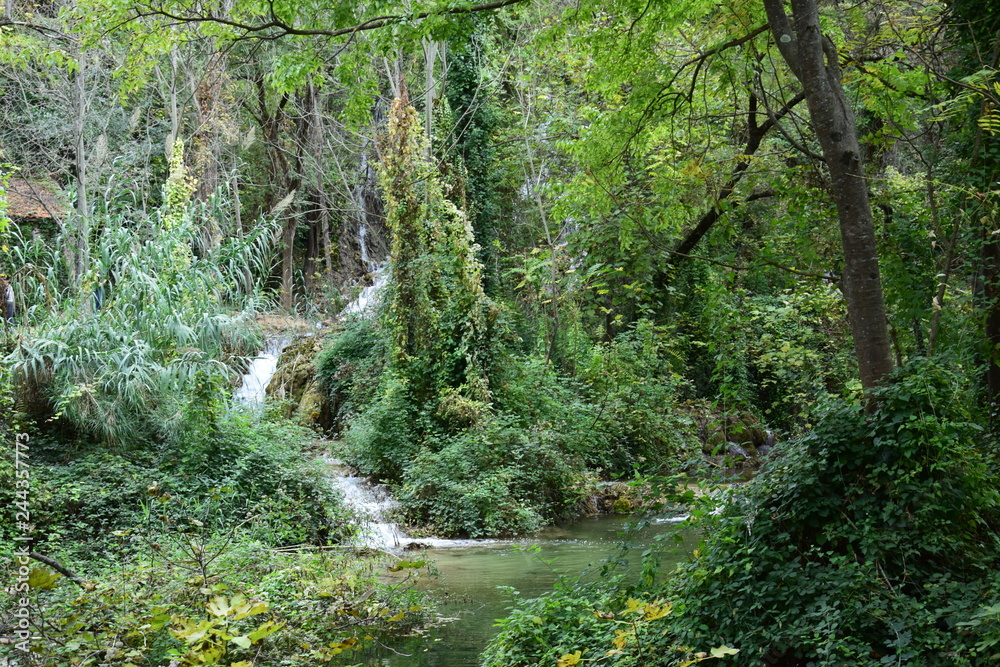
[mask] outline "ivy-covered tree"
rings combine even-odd
[[[426,141],[418,116],[404,88],[392,104],[387,131],[380,144],[382,159],[379,170],[386,206],[387,225],[391,235],[391,285],[386,320],[391,342],[392,365],[419,404],[456,391],[470,399],[489,403],[489,340],[493,309],[482,288],[482,272],[467,215],[450,200],[425,147]]]

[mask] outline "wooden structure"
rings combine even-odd
[[[26,223],[53,222],[58,224],[66,214],[65,200],[57,185],[53,181],[18,178],[10,178],[6,191],[7,209],[7,215],[16,223]]]

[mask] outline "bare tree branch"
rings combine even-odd
[[[492,0],[494,1],[466,7],[456,7],[410,14],[385,15],[371,18],[355,25],[332,30],[322,29],[306,29],[291,25],[278,17],[271,6],[268,21],[260,23],[247,23],[209,14],[183,15],[168,10],[161,4],[136,5],[133,19],[148,18],[165,18],[180,24],[203,23],[213,23],[228,26],[245,33],[244,38],[267,40],[275,40],[285,36],[319,36],[330,37],[353,36],[360,32],[370,31],[390,25],[418,21],[435,16],[461,15],[494,10],[529,1],[527,0]]]
[[[732,195],[750,164],[750,158],[755,154],[768,131],[773,127],[780,127],[779,120],[789,114],[793,108],[805,99],[805,92],[799,92],[777,112],[768,112],[768,120],[757,126],[755,117],[748,125],[751,129],[740,161],[734,169],[729,179],[718,196],[712,208],[703,215],[695,226],[674,249],[674,255],[681,257],[687,256],[721,216],[723,203]]]
[[[30,558],[38,561],[52,568],[66,577],[82,588],[84,587],[84,581],[79,575],[65,567],[53,559],[33,551],[28,554]]]
[[[47,38],[65,42],[74,43],[78,41],[76,37],[53,28],[32,22],[18,21],[8,18],[0,18],[0,29],[9,27],[33,31]]]

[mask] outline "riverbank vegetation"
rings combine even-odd
[[[341,664],[340,652],[430,618],[423,600],[374,576],[373,562],[342,547],[358,524],[316,465],[315,437],[330,436],[337,456],[393,491],[400,518],[416,533],[461,537],[516,536],[587,512],[605,482],[642,479],[646,502],[690,505],[704,542],[678,572],[661,572],[651,555],[638,582],[612,577],[517,604],[483,657],[487,665],[576,664],[988,664],[997,649],[997,407],[1000,394],[1000,247],[997,235],[997,27],[991,5],[980,1],[839,3],[782,0],[430,3],[410,7],[233,2],[222,11],[177,1],[142,7],[126,0],[79,0],[37,11],[13,1],[0,21],[0,263],[14,288],[15,321],[4,330],[2,500],[31,505],[0,520],[9,572],[20,536],[36,551],[29,605],[44,664]],[[283,359],[270,408],[259,414],[233,406],[234,384],[265,337],[258,318],[273,308],[320,324]],[[720,477],[737,485],[700,510],[686,482]],[[16,433],[30,437],[31,483],[18,486]],[[11,601],[0,628],[17,625]]]

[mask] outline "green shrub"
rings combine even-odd
[[[573,515],[587,467],[606,476],[630,476],[642,471],[661,471],[684,455],[693,437],[690,426],[675,408],[683,384],[672,371],[673,358],[665,331],[644,320],[611,344],[595,346],[579,380],[562,378],[539,356],[509,356],[493,369],[491,403],[479,402],[458,391],[443,390],[434,401],[420,403],[401,379],[384,369],[377,394],[355,414],[345,435],[347,460],[363,474],[394,484],[406,519],[446,534],[481,536],[533,531],[558,517]],[[333,376],[360,358],[359,367],[365,367],[375,348],[371,326],[354,323],[329,346],[321,368]],[[371,379],[362,372],[362,382],[371,387]],[[344,387],[351,379],[344,379],[336,386]]]
[[[852,379],[855,367],[843,300],[835,286],[805,284],[777,292],[754,294],[737,287],[709,282],[700,289],[706,301],[699,315],[700,340],[705,341],[700,353],[713,364],[711,386],[703,390],[709,395],[716,395],[726,407],[756,412],[776,427],[795,432],[810,422],[821,401],[831,396],[845,396],[857,388]]]
[[[89,572],[87,582],[80,588],[32,560],[32,587],[21,595],[28,600],[34,664],[45,667],[88,664],[98,655],[102,665],[121,667],[157,667],[175,662],[182,665],[257,664],[296,666],[336,665],[377,639],[410,632],[428,619],[431,611],[423,594],[413,589],[413,574],[390,582],[380,580],[387,566],[415,574],[415,563],[365,559],[338,553],[281,552],[249,539],[240,528],[221,533],[208,530],[194,514],[168,525],[156,521],[120,539],[132,546],[115,550],[135,554]],[[0,627],[10,627],[18,598],[9,595],[0,601]],[[19,656],[11,645],[0,645],[0,658]],[[0,574],[7,577],[14,573],[9,562],[0,566]]]
[[[667,601],[673,606],[663,626],[607,657],[610,664],[685,664],[675,647],[693,647],[701,652],[727,645],[739,649],[731,664],[886,665],[982,665],[994,651],[996,633],[989,606],[998,600],[1000,553],[1000,501],[996,477],[978,450],[982,432],[968,421],[960,389],[965,381],[927,362],[916,361],[898,374],[892,383],[876,391],[876,409],[868,415],[854,405],[839,403],[828,406],[815,429],[785,446],[756,479],[734,491],[719,515],[707,517],[703,542],[692,559],[667,581],[648,583],[622,591],[638,599]],[[558,625],[539,614],[548,644],[599,656],[617,648],[607,643],[611,619],[564,643]],[[491,656],[532,644],[532,628],[511,620],[491,648]],[[537,664],[544,654],[537,649],[515,664]],[[637,654],[657,656],[654,662],[637,660]]]
[[[323,391],[330,400],[334,433],[338,433],[344,429],[348,420],[365,406],[374,401],[378,392],[381,377],[388,359],[388,345],[377,318],[366,318],[357,317],[346,320],[342,330],[338,332],[317,356],[315,361],[316,373]]]
[[[740,663],[754,664],[765,656],[796,656],[819,665],[866,664],[907,661],[911,664],[974,664],[977,656],[969,635],[955,628],[994,586],[993,573],[999,561],[997,480],[977,451],[978,430],[967,421],[953,391],[959,380],[926,363],[914,363],[891,384],[876,392],[877,409],[869,416],[852,406],[832,406],[815,429],[787,447],[785,453],[735,497],[707,537],[701,553],[677,580],[676,596],[685,607],[676,627],[681,641],[726,641],[741,647]]]
[[[243,414],[220,420],[213,433],[188,429],[183,436],[163,444],[133,447],[127,454],[91,447],[66,460],[65,452],[45,447],[43,438],[32,452],[32,515],[36,530],[34,536],[40,552],[62,554],[73,560],[105,552],[116,542],[115,531],[137,529],[152,517],[163,516],[175,522],[182,515],[196,515],[212,529],[222,530],[244,521],[251,535],[262,543],[278,546],[302,543],[325,544],[339,540],[352,533],[354,522],[321,467],[310,463],[300,448],[306,434],[300,428],[285,424],[256,423]],[[13,515],[0,516],[0,525],[9,530]]]
[[[519,603],[506,618],[498,621],[499,632],[488,645],[481,657],[483,667],[517,667],[531,665],[554,665],[561,656],[572,653],[585,647],[606,646],[611,650],[615,634],[613,625],[607,622],[608,611],[622,607],[625,582],[619,575],[596,582],[580,583],[562,579],[556,583],[553,590],[534,599]],[[592,651],[587,651],[584,659],[593,659]]]
[[[692,425],[677,409],[678,398],[688,388],[675,369],[681,363],[670,342],[670,331],[643,318],[608,344],[594,345],[589,360],[579,376],[586,384],[585,390],[590,403],[595,406],[592,430],[602,433],[600,441],[604,446],[592,448],[588,453],[588,465],[604,470],[607,475],[628,475],[660,471],[669,463],[681,458],[694,439]]]
[[[270,271],[270,223],[262,221],[246,237],[229,239],[195,253],[206,230],[216,224],[203,207],[190,205],[181,156],[177,153],[164,195],[167,203],[155,219],[130,220],[120,217],[91,221],[95,234],[86,271],[71,281],[63,273],[64,259],[79,251],[71,231],[39,246],[38,239],[14,238],[10,264],[24,275],[18,286],[27,306],[18,323],[31,329],[11,358],[22,407],[38,420],[56,418],[81,433],[121,447],[134,440],[160,438],[177,425],[176,415],[206,377],[222,378],[224,385],[234,376],[233,365],[260,346],[260,331],[254,319],[261,305],[260,283]],[[95,309],[94,294],[100,288],[105,295],[101,310]]]
[[[391,376],[387,375],[380,395],[350,422],[350,427],[345,436],[348,460],[363,474],[380,481],[398,481],[420,446],[420,433],[425,427],[418,429],[417,425],[424,422],[414,401],[404,385]]]
[[[518,419],[498,414],[459,434],[429,438],[424,447],[407,468],[398,495],[403,513],[408,520],[432,526],[436,533],[474,537],[533,532],[557,518],[575,513],[576,498],[571,489],[582,470],[551,437],[553,433],[540,429],[525,429]]]

